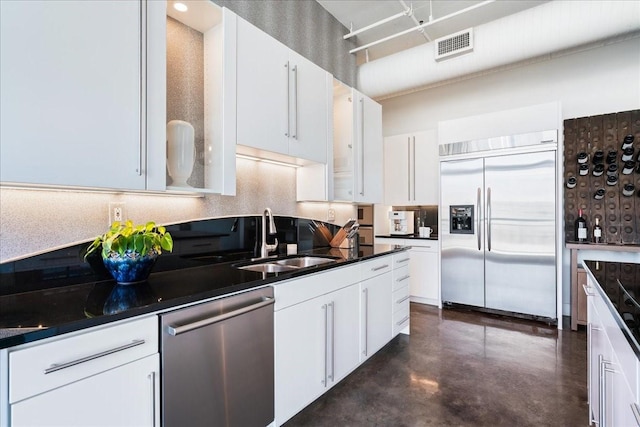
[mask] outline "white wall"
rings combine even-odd
[[[385,136],[438,128],[438,122],[551,102],[560,102],[562,120],[573,118],[630,110],[640,108],[640,57],[639,40],[637,36],[631,39],[582,51],[568,55],[554,57],[547,60],[481,76],[451,84],[381,101],[383,108],[383,132]],[[563,254],[563,314],[570,314],[569,255],[566,249]]]

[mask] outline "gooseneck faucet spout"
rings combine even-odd
[[[269,245],[266,241],[267,237],[267,219],[268,223],[269,230],[268,234],[273,236],[277,232],[273,216],[271,209],[267,207],[262,214],[261,239],[261,250],[260,257],[265,258],[269,256],[269,252],[275,250],[278,245],[278,241],[276,237],[274,244]]]

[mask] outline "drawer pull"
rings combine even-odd
[[[402,263],[410,261],[410,258],[405,258],[395,261],[398,263]]]
[[[372,268],[371,271],[377,271],[390,267],[388,266],[390,265],[387,264],[377,267]]]
[[[51,367],[44,370],[44,374],[48,374],[80,364],[112,354],[121,351],[144,344],[146,340],[142,339],[140,340],[135,340],[130,343],[98,353],[78,359],[70,362],[59,364],[52,364]]]
[[[410,295],[408,295],[396,301],[396,304],[399,304],[405,301],[410,298]]]
[[[409,317],[408,315],[406,316],[395,324],[398,326],[399,326],[406,322],[408,319],[409,321]]]
[[[396,279],[396,282],[401,282],[410,278],[410,275],[406,275],[400,278]]]

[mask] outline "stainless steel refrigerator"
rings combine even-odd
[[[441,285],[443,302],[467,305],[544,318],[556,319],[556,144],[556,130],[542,133],[453,144],[440,147],[441,161]],[[524,152],[528,149],[547,151]]]

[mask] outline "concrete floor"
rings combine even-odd
[[[306,426],[510,426],[588,426],[586,343],[586,331],[571,332],[568,327],[561,331],[541,323],[453,309],[441,311],[437,308],[411,303],[411,336],[401,334],[345,379],[286,423],[285,427]]]

